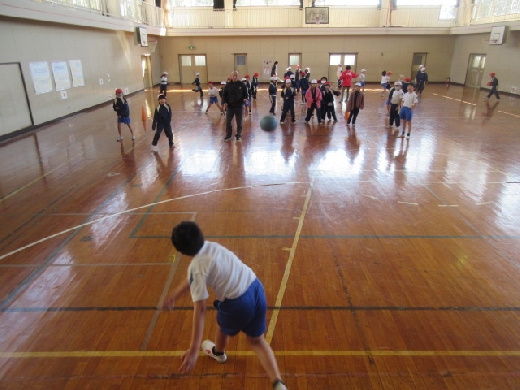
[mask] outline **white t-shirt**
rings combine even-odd
[[[401,89],[397,90],[397,89],[393,92],[392,97],[390,103],[393,104],[399,104],[400,100],[401,100],[403,95],[403,91]]]
[[[161,76],[160,83],[160,84],[165,85],[167,85],[168,84],[167,77],[163,76],[162,78]]]
[[[403,94],[402,98],[404,107],[412,108],[412,106],[418,102],[417,96],[415,92],[408,92],[404,94]]]
[[[360,73],[358,77],[359,81],[364,82],[365,80],[365,75],[364,73]]]
[[[213,86],[213,87],[208,88],[208,96],[217,96],[218,91],[216,87]]]
[[[190,283],[190,291],[193,302],[205,300],[209,297],[207,286],[210,286],[214,291],[218,300],[223,301],[226,299],[235,299],[242,295],[256,279],[255,273],[246,265],[232,252],[221,245],[214,242],[206,241],[199,252],[192,260],[188,268],[188,279]]]

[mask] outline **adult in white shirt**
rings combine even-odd
[[[195,367],[200,347],[204,353],[222,364],[227,360],[225,349],[230,337],[242,332],[246,333],[249,344],[259,358],[271,381],[275,390],[287,390],[282,380],[273,351],[265,339],[267,305],[263,286],[252,270],[239,259],[234,253],[217,243],[205,241],[202,232],[197,224],[191,221],[185,221],[174,227],[171,239],[174,247],[184,255],[192,256],[188,269],[187,279],[171,294],[165,299],[164,306],[171,309],[179,297],[189,290],[194,304],[193,326],[190,347],[182,356],[181,372],[189,372]],[[217,327],[215,343],[209,340],[202,341],[207,302],[209,297],[208,285],[214,290],[217,299],[213,304],[217,309]]]

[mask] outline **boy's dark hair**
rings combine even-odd
[[[158,100],[165,99],[166,99],[166,96],[164,94],[160,94],[158,97]]]
[[[382,71],[382,76],[385,76],[386,75],[386,71]]]
[[[348,64],[346,67],[346,70],[350,70],[351,68],[350,64],[349,66]]]
[[[204,242],[204,238],[202,232],[199,227],[195,222],[189,221],[184,221],[174,227],[171,238],[173,246],[181,253],[190,256],[195,256],[200,250],[203,246]]]

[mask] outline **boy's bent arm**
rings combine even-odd
[[[166,297],[163,303],[163,307],[165,308],[172,309],[175,304],[175,301],[182,295],[187,291],[189,290],[190,286],[189,281],[185,280],[175,289],[173,293],[172,293]]]

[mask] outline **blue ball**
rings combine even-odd
[[[264,117],[263,117],[260,122],[260,126],[262,130],[268,131],[272,131],[277,128],[278,122],[274,116],[269,115]]]

